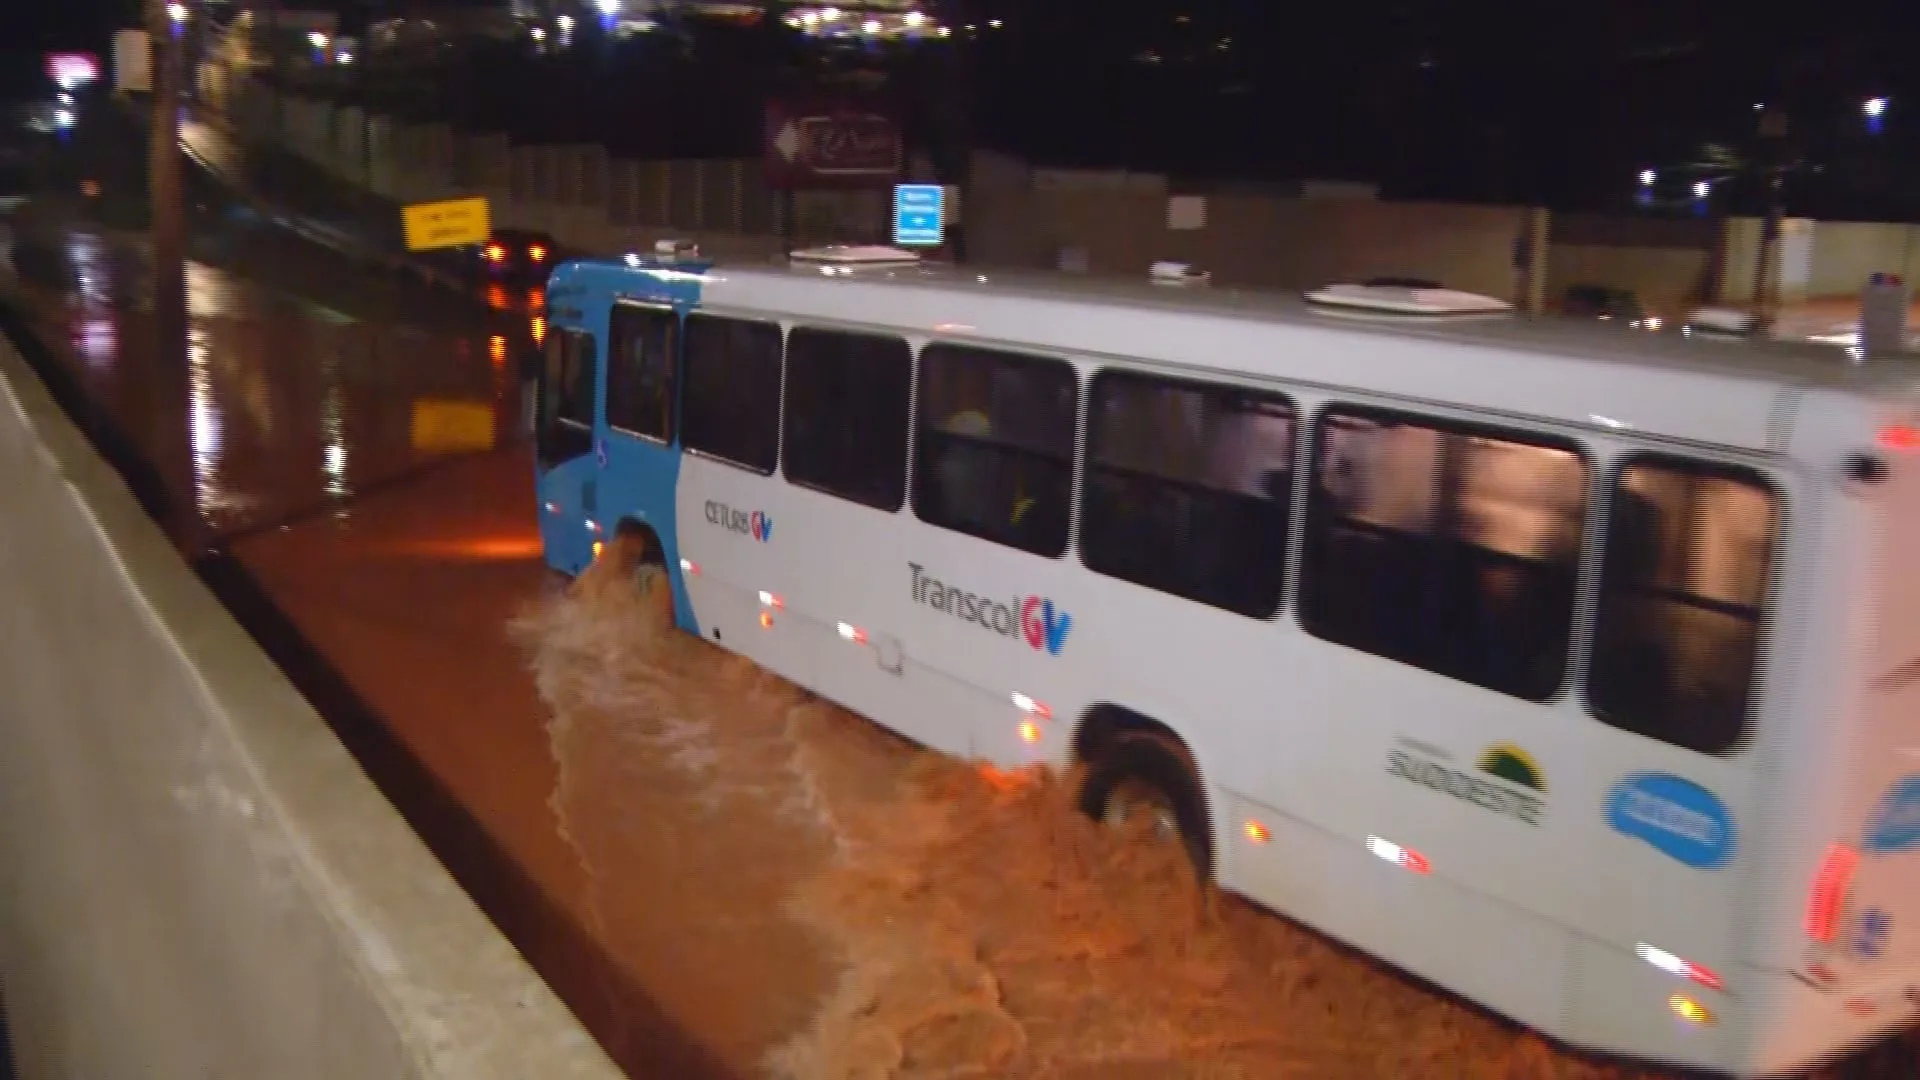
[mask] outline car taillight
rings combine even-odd
[[[547,256],[547,250],[543,245],[535,244],[528,249],[528,253],[531,260],[536,262],[544,260]]]

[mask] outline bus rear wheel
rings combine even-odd
[[[1196,875],[1204,882],[1211,877],[1209,833],[1204,801],[1195,771],[1185,751],[1167,739],[1148,733],[1122,733],[1093,760],[1080,794],[1080,808],[1089,818],[1116,828],[1145,817],[1152,821],[1152,834],[1157,840],[1180,843]]]
[[[645,586],[650,584],[656,576],[665,570],[664,547],[657,534],[649,526],[629,519],[621,523],[616,530],[612,550],[620,561],[619,566],[625,572],[631,575],[636,583]]]

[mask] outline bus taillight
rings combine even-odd
[[[766,607],[778,610],[784,608],[784,601],[778,595],[762,590],[758,595],[760,603]]]
[[[680,566],[683,572],[693,576],[697,576],[701,573],[698,565],[689,559],[683,558],[680,561]]]
[[[1892,424],[1882,428],[1878,434],[1878,440],[1881,445],[1891,450],[1908,451],[1920,449],[1920,430],[1911,425],[1903,424]]]
[[[547,250],[543,245],[535,244],[528,248],[528,253],[531,260],[537,262],[544,261],[547,256]]]
[[[489,261],[497,263],[504,261],[506,254],[505,248],[498,244],[489,244],[485,250],[485,256]]]
[[[1037,743],[1040,739],[1041,733],[1038,725],[1031,721],[1023,721],[1019,726],[1019,734],[1023,741],[1029,744]]]
[[[865,645],[868,640],[868,635],[863,629],[848,623],[842,622],[837,625],[838,635],[851,643]]]
[[[1860,859],[1859,852],[1851,846],[1837,842],[1829,845],[1816,876],[1807,906],[1805,927],[1808,936],[1817,942],[1830,943],[1835,939],[1849,886]]]

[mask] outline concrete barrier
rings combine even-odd
[[[63,414],[11,345],[0,339],[0,757],[0,973],[19,1080],[220,1077],[316,1080],[410,1078],[616,1080],[620,1072],[412,833],[314,711],[200,583],[116,475]]]

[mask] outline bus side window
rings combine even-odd
[[[682,443],[689,449],[768,476],[777,465],[782,367],[782,333],[779,324],[694,313],[686,318],[683,366]]]
[[[547,391],[542,422],[562,421],[591,429],[593,422],[593,338],[575,331],[563,331],[550,336],[547,353],[545,380]]]
[[[1083,563],[1095,572],[1252,618],[1267,619],[1278,609],[1284,575],[1297,415],[1291,402],[1281,395],[1204,382],[1163,378],[1108,368],[1094,378],[1088,399],[1088,440],[1079,543]]]
[[[678,340],[678,315],[670,309],[645,307],[616,303],[611,311],[606,413],[610,427],[663,442],[672,442],[675,374]]]
[[[897,512],[905,502],[912,355],[907,342],[899,337],[803,327],[793,327],[788,336],[786,394],[782,435],[782,464],[789,481],[887,512]]]
[[[1701,753],[1722,754],[1734,748],[1744,735],[1752,702],[1761,623],[1779,514],[1778,500],[1758,474],[1746,470],[1644,455],[1623,466],[1615,483],[1588,681],[1588,698],[1595,716],[1613,726]]]
[[[1317,637],[1529,701],[1549,699],[1566,680],[1582,526],[1587,500],[1586,467],[1573,447],[1469,426],[1372,410],[1330,409],[1318,426],[1298,607],[1302,626]]]
[[[1063,361],[938,342],[924,348],[919,359],[913,487],[914,512],[924,521],[1046,557],[1063,554],[1068,539],[1078,383],[1074,368]]]

